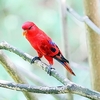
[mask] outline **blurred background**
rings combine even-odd
[[[37,55],[27,40],[23,37],[22,32],[23,32],[21,27],[24,22],[28,21],[32,21],[41,29],[48,34],[59,47],[64,54],[64,48],[62,31],[61,16],[61,6],[59,0],[15,0],[17,1],[11,0],[0,0],[0,42],[2,41],[6,41],[20,50],[29,54],[33,56]],[[80,85],[90,88],[90,79],[88,62],[87,49],[84,23],[79,22],[78,20],[73,17],[73,16],[66,12],[67,18],[67,28],[68,37],[69,53],[70,61],[72,68],[76,74],[76,77],[72,76],[72,81]],[[62,84],[52,77],[50,76],[39,67],[34,65],[32,65],[25,61],[21,58],[15,54],[11,53],[7,51],[4,51],[7,55],[14,63],[22,68],[22,67],[28,71],[30,71],[40,78],[41,79],[47,84],[50,86],[57,86],[62,85]],[[0,100],[26,100],[26,99],[22,93],[16,91],[0,88]],[[67,5],[68,5],[74,9],[78,14],[82,16],[84,15],[84,11],[83,4],[82,0],[67,0]],[[0,79],[11,81],[13,81],[13,80],[10,76],[0,64]],[[65,77],[66,77],[65,72],[65,68],[63,68],[56,60],[55,63],[53,67],[55,67],[59,74],[60,74]],[[37,94],[39,100],[48,100],[56,100],[51,95]],[[74,95],[74,100],[87,100],[87,99],[80,96]],[[31,84],[35,86],[34,82],[32,82],[27,78],[26,78],[30,84]],[[48,65],[48,63],[43,57],[42,61],[46,62]]]

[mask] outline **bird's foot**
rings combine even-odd
[[[36,56],[37,57],[32,58],[31,63],[31,64],[35,62],[35,60],[42,60],[40,58]]]
[[[51,70],[54,69],[55,70],[55,68],[54,68],[50,65],[49,66],[47,72],[51,77]]]

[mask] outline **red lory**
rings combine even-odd
[[[30,21],[26,22],[22,25],[22,29],[24,30],[23,34],[32,46],[37,52],[38,56],[33,58],[31,62],[32,62],[33,64],[36,59],[40,60],[40,58],[42,58],[44,56],[46,58],[50,65],[49,64],[48,70],[48,74],[51,74],[51,71],[53,63],[53,58],[55,59],[65,67],[68,71],[69,72],[73,75],[75,75],[75,74],[72,70],[69,65],[69,61],[66,59],[65,58],[62,54],[59,48],[52,40],[48,35],[47,37],[47,34],[40,29],[32,22],[28,22]]]

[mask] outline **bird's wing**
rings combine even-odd
[[[59,53],[59,49],[57,45],[53,42],[52,41],[50,38],[44,38],[46,39],[41,39],[40,44],[39,42],[38,47],[43,54],[44,55],[51,56],[52,57]]]

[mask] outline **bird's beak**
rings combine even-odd
[[[23,36],[26,36],[27,32],[26,29],[23,33]]]

